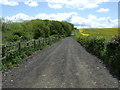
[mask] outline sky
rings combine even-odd
[[[11,20],[9,21],[17,22],[27,20],[36,19],[40,19],[45,20],[45,19],[62,21],[66,21],[71,23],[75,25],[76,28],[111,28],[118,27],[118,4],[119,0],[0,0],[0,7],[2,7],[2,9],[0,13],[0,17],[4,18],[6,22],[7,21]]]

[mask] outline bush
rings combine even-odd
[[[120,80],[120,76],[119,78],[120,74],[120,37],[116,37],[112,38],[109,42],[106,42],[105,38],[101,36],[87,36],[89,37],[82,36],[79,35],[79,37],[76,32],[75,36],[76,34],[75,38],[77,41],[81,43],[81,45],[82,45],[89,51],[97,56],[101,59],[102,59],[105,64],[107,65],[114,75],[116,75]]]
[[[90,51],[92,51],[92,53],[94,53],[96,55],[101,56],[101,54],[104,49],[104,41],[105,41],[104,37],[80,37],[79,40],[80,43]]]
[[[113,68],[114,73],[118,74],[119,76],[120,74],[120,37],[116,37],[114,38],[110,41],[107,43],[107,45],[106,52],[107,50],[106,54],[107,56],[105,61],[109,66]]]
[[[37,39],[41,37],[43,38],[47,38],[53,35],[58,35],[60,37],[62,35],[66,36],[70,36],[74,27],[73,24],[63,21],[48,20],[44,20],[34,19],[36,20],[31,20],[20,22],[3,22],[2,28],[3,42],[5,44],[21,41],[21,42],[23,41],[27,41],[33,39]]]
[[[6,58],[2,61],[2,64],[0,68],[2,70],[6,70],[12,67],[17,66],[18,66],[19,63],[22,59],[31,55],[35,52],[39,50],[42,50],[43,48],[53,44],[54,43],[61,39],[60,37],[62,36],[56,35],[52,35],[54,36],[50,36],[49,40],[52,38],[56,39],[56,38],[58,39],[49,43],[45,42],[47,43],[44,42],[44,44],[41,43],[43,43],[42,39],[44,38],[39,38],[41,44],[36,44],[39,43],[37,40],[36,43],[35,48],[34,46],[26,47],[27,45],[26,44],[22,45],[22,47],[19,53],[19,51],[16,51],[9,53],[6,54]],[[15,46],[14,48],[9,48],[5,50],[11,51],[9,50],[16,48]],[[33,44],[32,42],[31,44]]]

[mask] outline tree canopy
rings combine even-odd
[[[57,36],[66,36],[66,37],[71,35],[72,31],[74,27],[74,25],[65,21],[61,21],[49,20],[44,20],[37,19],[33,20],[29,20],[21,22],[2,22],[2,29],[3,39],[3,43],[9,42],[13,43],[11,42],[21,41],[25,41],[33,39],[37,39],[41,37],[46,38],[44,37]]]

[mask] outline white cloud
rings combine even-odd
[[[62,5],[60,4],[54,4],[48,3],[48,6],[51,8],[58,9],[62,8]]]
[[[98,12],[108,12],[110,10],[107,8],[100,8],[100,9],[96,11]]]
[[[57,2],[61,2],[61,0],[35,0],[36,2],[48,2],[48,1],[55,1],[56,2],[57,1]],[[119,0],[99,0],[99,1],[103,1],[103,2],[119,2]],[[9,1],[16,1],[16,2],[25,2],[29,0],[9,0]],[[91,1],[98,1],[98,0],[91,0]],[[62,1],[66,1],[66,0],[62,0]],[[71,0],[67,0],[67,1],[71,1]],[[76,0],[75,0],[76,1]],[[80,1],[80,0],[79,0]],[[81,0],[82,1],[82,0]]]
[[[10,17],[6,17],[5,19],[6,21],[10,20],[15,22],[18,21],[28,20],[35,19],[39,19],[46,20],[44,19],[54,20],[63,21],[67,21],[72,23],[78,28],[110,28],[118,26],[118,19],[113,19],[110,17],[98,17],[94,15],[90,14],[89,14],[87,18],[84,18],[80,16],[75,12],[72,12],[68,13],[57,13],[49,14],[43,13],[37,14],[37,15],[33,17],[32,15],[32,17],[22,13],[20,13],[16,15]]]
[[[91,14],[89,14],[88,17],[90,20],[98,20],[96,16]]]
[[[31,17],[25,14],[21,13],[18,14],[10,17],[6,17],[5,20],[6,21],[10,21],[8,20],[12,21],[17,22],[25,20],[30,20],[34,18],[32,17]]]
[[[37,1],[31,0],[19,0],[21,1],[17,0],[0,0],[0,4],[13,6],[19,5],[19,2],[23,2],[27,5],[33,7],[39,6],[38,5]]]
[[[62,21],[66,20],[75,15],[77,15],[77,13],[75,12],[72,12],[68,13],[60,13],[52,14],[48,14],[42,13],[35,16],[35,18],[40,19],[44,19],[55,20]]]
[[[64,6],[68,8],[76,8],[81,10],[91,8],[95,8],[99,6],[99,4],[103,3],[104,2],[112,2],[110,1],[114,2],[112,1],[116,2],[115,1],[117,2],[119,0],[83,0],[85,1],[81,0],[47,0],[47,2],[52,4],[56,5],[60,4],[58,5]]]
[[[72,17],[71,19],[71,23],[72,23],[78,28],[111,28],[117,26],[118,26],[118,19],[113,19],[110,17],[98,17],[94,15],[90,14],[90,16],[89,14],[87,18],[84,18],[77,15]]]
[[[2,0],[0,0],[0,4],[13,6],[19,5],[19,3],[15,1]]]
[[[81,8],[79,8],[79,10],[83,10],[87,8],[89,8],[89,9],[98,7],[98,4],[91,4],[93,3],[85,5]]]
[[[25,4],[31,7],[35,7],[39,5],[38,4],[37,2],[32,0],[27,0],[29,1],[25,2]]]
[[[6,0],[0,0],[0,4],[9,5],[14,6],[19,4],[19,2],[23,2],[30,6],[34,6],[32,7],[38,6],[38,2],[45,2],[49,3],[49,5],[48,3],[49,7],[57,9],[56,8],[60,9],[58,8],[62,8],[62,6],[64,6],[68,8],[77,8],[81,10],[82,9],[83,10],[84,9],[91,8],[95,8],[99,6],[99,4],[103,3],[104,2],[117,2],[120,0],[83,0],[85,1],[81,0],[8,0],[10,1]]]
[[[15,22],[18,21],[28,20],[35,19],[40,19],[45,20],[43,19],[55,20],[62,21],[66,20],[66,21],[71,17],[74,15],[78,15],[77,14],[76,12],[71,12],[69,13],[58,13],[54,14],[56,13],[50,14],[42,13],[35,15],[37,16],[32,17],[22,13],[20,13],[16,15],[10,17],[6,17],[5,19],[6,21],[10,20]]]

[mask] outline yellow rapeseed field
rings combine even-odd
[[[84,32],[84,29],[79,29],[80,34],[84,36],[89,36],[89,34],[82,33]]]
[[[79,29],[80,34],[84,36],[103,36],[105,39],[110,40],[112,37],[117,36],[118,36],[118,28],[98,28],[90,29],[92,28],[88,29]]]

